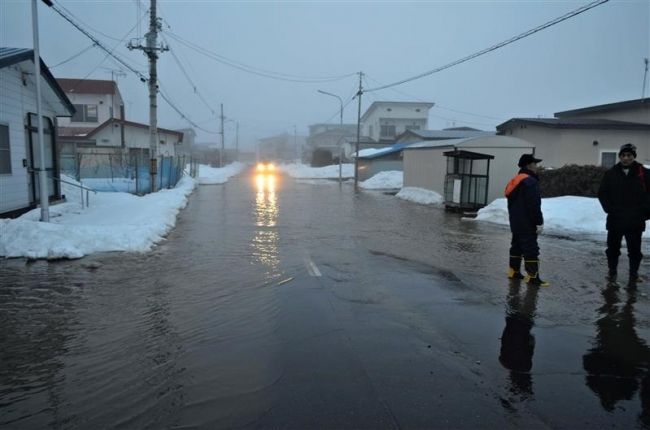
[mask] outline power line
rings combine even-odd
[[[437,68],[390,84],[374,88],[363,90],[363,92],[372,92],[388,88],[399,85],[425,77],[468,61],[505,46],[552,26],[605,3],[610,0],[597,0],[559,17],[545,23],[539,26],[511,38],[490,47]]]
[[[215,111],[205,99],[199,91],[197,91],[197,86],[193,81],[184,67],[182,63],[176,55],[174,51],[168,41],[163,34],[163,40],[168,43],[170,53],[183,74],[189,83],[193,90],[193,91],[197,96],[210,111],[214,115]]]
[[[147,77],[143,73],[134,68],[116,55],[114,52],[118,45],[115,46],[112,50],[108,48],[79,24],[55,5],[49,6],[62,17],[76,28],[87,37],[94,42],[95,45],[107,53],[107,55],[112,57],[122,65],[139,77],[142,82],[147,82]],[[127,36],[137,27],[137,23],[127,34]]]
[[[161,85],[159,89],[159,93],[161,96],[173,110],[175,110],[179,115],[193,126],[198,129],[210,134],[222,134],[219,132],[217,132],[203,128],[193,121],[178,108],[176,106],[169,98],[164,92],[162,88],[162,83],[159,81]]]
[[[118,38],[105,33],[91,26],[86,22],[85,24],[87,28],[88,28],[94,32],[114,41],[120,41]],[[78,21],[83,21],[71,11],[66,7],[63,4],[59,3],[58,6],[71,17],[77,20]],[[149,9],[147,9],[144,14],[145,15],[147,14],[148,10]]]
[[[94,42],[94,45],[105,51],[107,55],[101,63],[87,75],[82,80],[88,76],[101,65],[106,58],[110,57],[114,58],[117,62],[125,67],[130,71],[140,78],[141,82],[148,82],[148,77],[143,73],[139,71],[115,54],[116,49],[122,42],[137,26],[141,22],[141,18],[136,24],[113,49],[110,49],[105,46],[84,28],[65,13],[54,5],[51,5],[50,7],[87,37]],[[161,97],[183,118],[196,128],[208,133],[214,134],[215,132],[211,131],[199,126],[195,123],[186,115],[175,106],[163,92],[159,90]]]
[[[101,61],[81,79],[77,83],[71,91],[76,90],[79,85],[100,67],[109,57],[109,56],[115,58],[119,60],[115,52],[118,46],[120,46],[133,30],[137,27],[138,23],[131,28],[123,37],[122,39],[117,42],[115,46],[111,50],[111,51],[107,53]],[[120,60],[121,64],[125,64],[124,62]]]
[[[49,69],[52,69],[64,64],[78,57],[89,50],[95,46],[95,44],[93,43],[65,60],[62,61],[52,66],[49,66]]]
[[[319,83],[330,82],[344,79],[356,75],[356,73],[334,76],[322,77],[293,75],[272,71],[252,66],[233,60],[209,50],[191,42],[171,32],[166,33],[178,42],[191,49],[215,61],[245,72],[267,78],[284,81],[308,83]]]
[[[436,102],[433,107],[436,108],[453,112],[489,119],[500,121],[503,121],[504,119],[469,112],[441,106]],[[430,102],[421,98],[397,89],[392,87],[386,88],[396,93],[407,97],[411,99],[427,103]],[[491,126],[493,124],[482,123],[480,122],[462,121],[455,119],[451,119],[434,115],[431,115],[442,119],[467,123],[474,124],[487,125]],[[379,85],[385,85],[376,79],[371,77],[366,74],[367,77]]]

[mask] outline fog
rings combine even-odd
[[[159,76],[162,90],[186,116],[209,132],[219,131],[219,106],[223,103],[226,118],[226,146],[233,145],[235,122],[240,123],[240,145],[251,147],[258,138],[286,132],[306,135],[309,123],[338,122],[339,101],[316,91],[320,89],[341,96],[347,103],[359,86],[357,72],[364,71],[364,88],[372,88],[431,70],[502,41],[580,7],[588,2],[443,2],[262,2],[160,1],[158,10],[162,20],[162,41],[172,49],[159,55]],[[374,100],[429,101],[437,104],[430,112],[429,129],[466,126],[489,130],[512,117],[552,116],[553,112],[641,97],[644,69],[643,58],[650,56],[650,2],[640,1],[611,1],[512,44],[462,64],[394,88],[363,94],[362,113]],[[54,3],[64,7],[87,29],[137,70],[147,73],[147,61],[142,51],[129,51],[125,44],[144,35],[148,29],[147,1],[60,1]],[[60,65],[93,43],[50,8],[39,2],[41,55],[56,77],[111,79],[111,70],[126,70],[98,48],[91,48]],[[31,2],[11,0],[0,3],[2,46],[32,48]],[[118,79],[129,120],[148,122],[147,87],[129,71]],[[189,123],[159,97],[159,126],[167,128],[187,127]],[[344,122],[356,123],[357,101],[353,100],[344,108]],[[309,77],[335,77],[344,75],[342,79],[317,82],[294,82]],[[197,141],[217,141],[218,136],[199,129]],[[188,43],[206,49],[221,62],[189,48]]]

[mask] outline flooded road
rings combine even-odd
[[[296,181],[284,176],[256,177],[248,172],[221,186],[201,186],[195,191],[168,239],[148,254],[101,254],[75,261],[0,260],[0,425],[3,429],[82,428],[296,428],[650,428],[650,283],[635,290],[604,288],[604,238],[541,237],[542,276],[551,282],[551,288],[534,289],[505,280],[510,234],[505,228],[460,220],[458,216],[375,192],[354,193],[350,185],[333,182]],[[641,272],[650,273],[649,259]]]

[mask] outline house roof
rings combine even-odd
[[[400,152],[410,144],[403,143],[401,144],[395,144],[386,148],[382,148],[371,154],[363,156],[359,156],[359,159],[374,159],[398,152]]]
[[[577,118],[512,118],[496,127],[499,132],[503,132],[508,126],[519,124],[529,124],[552,128],[567,129],[589,129],[622,130],[650,130],[650,124],[601,119]]]
[[[490,159],[490,160],[495,158],[495,156],[488,154],[483,154],[470,151],[463,150],[457,149],[452,150],[444,152],[443,155],[454,158],[478,160]]]
[[[62,106],[66,112],[62,112],[60,116],[72,116],[75,112],[74,107],[59,84],[57,82],[46,65],[41,58],[40,60],[41,74],[55,95],[60,101]],[[0,69],[19,63],[26,61],[31,61],[33,64],[34,55],[34,51],[31,49],[0,47]]]
[[[361,118],[361,122],[364,122],[365,118],[373,111],[378,108],[382,105],[403,106],[411,106],[415,107],[418,106],[422,106],[428,109],[434,106],[434,103],[428,102],[413,102],[391,101],[374,101],[368,108],[364,113]]]
[[[601,112],[619,110],[625,110],[639,108],[650,108],[650,98],[640,98],[642,99],[637,99],[618,102],[599,105],[583,108],[558,112],[553,115],[557,117],[580,115],[580,114]]]
[[[488,136],[480,136],[461,139],[454,139],[430,141],[424,141],[408,144],[405,150],[411,150],[435,148],[443,148],[447,147],[454,148],[478,148],[482,147],[489,148],[501,147],[508,148],[534,148],[535,145],[523,139],[507,136],[492,135]]]
[[[430,130],[408,130],[398,136],[397,141],[409,135],[413,135],[423,140],[436,140],[447,139],[462,138],[478,136],[494,135],[496,132],[471,129],[464,129],[458,128],[460,129]]]
[[[114,123],[132,127],[140,128],[149,130],[149,125],[134,122],[115,118],[111,118],[100,125],[96,128],[89,132],[86,137],[91,137],[95,135],[105,128]],[[178,131],[167,129],[162,128],[158,127],[157,129],[159,133],[163,133],[168,134],[175,135],[179,137],[179,141],[182,141],[183,137],[183,133]]]
[[[58,136],[71,137],[84,137],[95,129],[95,127],[58,127],[57,132]]]
[[[66,93],[87,94],[116,94],[120,91],[118,91],[116,82],[109,80],[83,79],[66,78],[58,78],[57,81]]]

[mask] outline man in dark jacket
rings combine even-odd
[[[650,200],[650,172],[640,164],[636,162],[636,147],[628,143],[621,147],[619,153],[619,162],[605,173],[598,194],[599,201],[607,215],[606,227],[608,232],[606,253],[608,262],[608,280],[612,283],[616,282],[618,262],[622,238],[625,237],[628,251],[629,265],[629,284],[634,285],[640,281],[638,270],[642,259],[641,246],[642,233],[645,229],[645,222],[647,218]]]
[[[541,197],[537,174],[538,168],[537,163],[542,162],[531,154],[523,154],[520,159],[518,165],[520,169],[518,174],[510,180],[504,192],[508,202],[508,209],[510,225],[512,236],[508,277],[512,279],[522,279],[531,284],[541,286],[548,286],[547,282],[542,281],[539,275],[539,247],[537,241],[537,236],[542,231],[544,222],[541,207]],[[522,256],[524,260],[524,266],[527,274],[524,278],[520,271]]]

